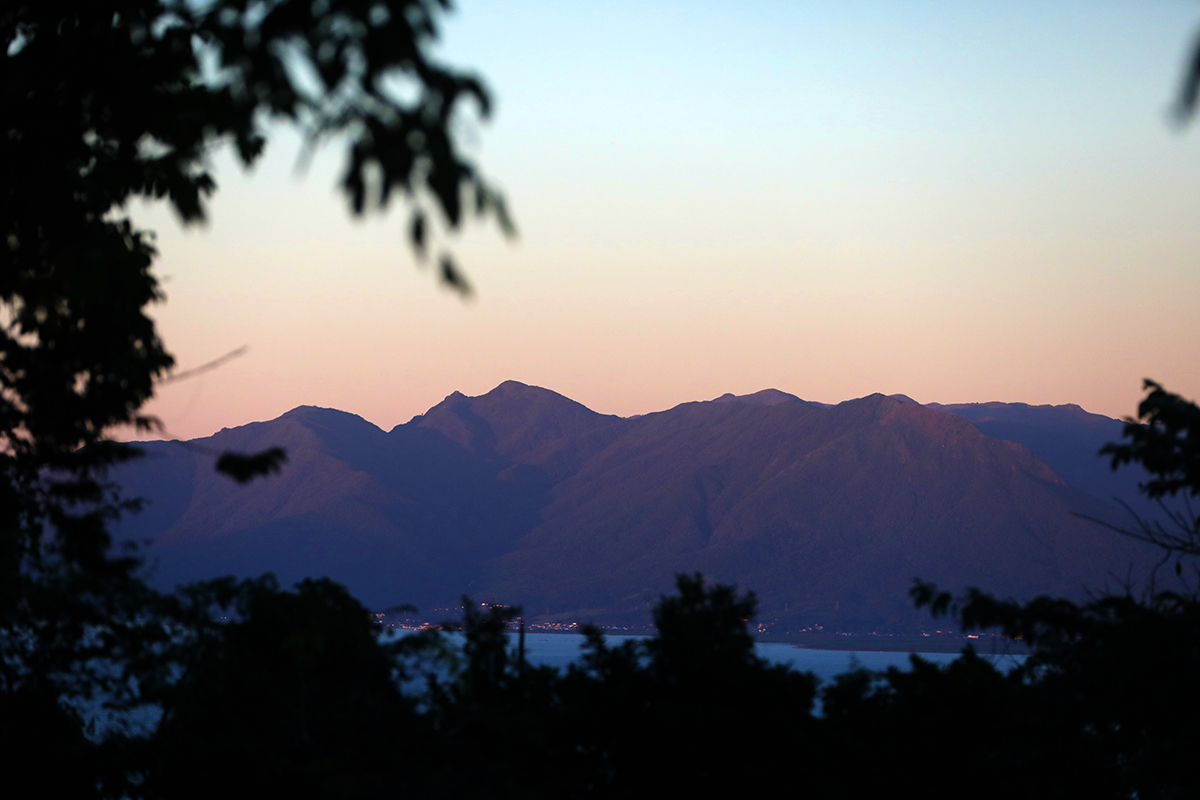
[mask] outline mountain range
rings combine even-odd
[[[873,395],[830,406],[775,390],[718,398],[630,418],[600,414],[550,390],[509,381],[476,398],[454,393],[425,413],[388,431],[343,411],[310,407],[187,442],[143,442],[144,457],[113,472],[128,494],[147,498],[146,510],[121,522],[120,537],[145,542],[153,582],[163,587],[224,574],[251,576],[272,570],[285,583],[324,574],[346,584],[365,604],[378,609],[405,602],[427,609],[450,607],[465,593],[481,601],[521,605],[533,621],[645,623],[651,603],[671,589],[674,573],[695,572],[757,592],[761,620],[775,630],[911,631],[930,626],[928,615],[913,610],[907,591],[916,577],[958,590],[970,585],[1018,600],[1044,593],[1075,598],[1148,575],[1154,554],[1096,523],[1129,524],[1125,503],[1142,515],[1154,512],[1138,496],[1136,467],[1113,473],[1096,452],[1121,436],[1121,422],[1073,407],[1014,404],[921,405],[904,396]],[[240,487],[214,471],[212,462],[225,450],[252,452],[283,446],[289,459],[281,474]]]

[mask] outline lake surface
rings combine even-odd
[[[775,664],[785,664],[799,671],[813,673],[824,683],[832,681],[835,676],[860,667],[870,670],[884,670],[893,666],[903,669],[910,669],[909,653],[900,652],[818,650],[799,648],[787,643],[758,643],[755,648],[759,656]],[[580,658],[584,637],[579,635],[550,633],[526,633],[526,654],[530,663],[563,668]],[[1007,672],[1025,660],[1023,655],[982,656],[990,660],[999,670]],[[919,653],[921,658],[939,664],[946,664],[958,657],[957,653]],[[634,637],[613,635],[605,638],[611,645],[615,645]],[[515,648],[517,639],[514,634],[511,639]]]

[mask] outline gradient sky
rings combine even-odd
[[[471,225],[452,245],[477,292],[468,302],[443,289],[406,248],[404,211],[353,221],[335,187],[344,151],[328,145],[300,177],[296,134],[277,129],[265,159],[248,175],[223,151],[213,156],[220,188],[206,228],[184,231],[164,208],[135,208],[137,222],[157,231],[167,303],[155,309],[162,334],[184,370],[246,344],[246,355],[201,377],[164,386],[150,408],[174,435],[188,439],[311,404],[353,411],[388,430],[458,390],[474,396],[509,378],[551,388],[602,412],[626,415],[661,410],[682,402],[773,387],[813,400],[835,402],[877,391],[907,394],[922,402],[1074,403],[1113,417],[1134,412],[1145,376],[1189,397],[1200,396],[1200,121],[1181,129],[1168,115],[1200,16],[1195,2],[967,2],[479,2],[462,2],[446,22],[440,52],[449,63],[478,70],[494,91],[497,114],[486,124],[464,116],[461,130],[472,154],[508,197],[521,236],[507,241],[493,225]]]

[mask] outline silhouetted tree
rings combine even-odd
[[[138,558],[110,551],[109,522],[138,505],[103,480],[104,470],[136,455],[136,448],[105,440],[106,431],[121,424],[149,430],[158,424],[140,409],[173,363],[147,310],[163,296],[151,268],[156,254],[150,233],[136,229],[125,209],[134,198],[163,199],[189,224],[204,219],[205,201],[217,188],[204,163],[212,149],[228,142],[246,166],[261,157],[270,120],[299,127],[311,148],[333,137],[348,144],[342,186],[354,214],[385,208],[399,192],[411,210],[408,237],[418,257],[427,258],[435,228],[456,229],[469,215],[490,216],[512,231],[502,200],[455,145],[451,120],[469,103],[487,117],[490,97],[478,78],[440,64],[429,55],[447,0],[265,0],[249,3],[238,0],[16,0],[0,6],[0,175],[0,466],[0,708],[0,734],[7,741],[19,740],[49,696],[89,701],[99,693],[118,703],[140,684],[129,670],[161,648],[164,626],[154,618],[168,609],[137,579]],[[281,451],[226,455],[217,466],[240,481],[279,468]],[[447,252],[437,251],[441,278],[462,292],[468,286]],[[88,745],[74,733],[61,741],[60,753]],[[46,720],[81,719],[67,710]],[[87,759],[79,758],[76,774],[85,775]],[[49,722],[41,731],[66,730]]]
[[[1098,776],[1100,782],[1085,793],[1128,798],[1165,798],[1195,796],[1200,790],[1200,776],[1193,767],[1193,755],[1200,747],[1200,690],[1194,678],[1200,670],[1200,596],[1181,583],[1180,591],[1159,591],[1152,578],[1145,592],[1136,597],[1131,586],[1124,594],[1106,595],[1084,603],[1043,596],[1028,602],[1002,601],[973,588],[957,599],[929,584],[917,583],[912,597],[936,615],[951,613],[965,630],[994,629],[1028,644],[1032,653],[1014,676],[1021,690],[1012,707],[998,718],[1003,723],[1022,713],[1042,732],[1032,738],[1064,764],[1075,763],[1080,774]],[[1106,446],[1102,452],[1113,457],[1113,468],[1129,463],[1141,464],[1151,476],[1142,491],[1155,498],[1180,493],[1193,498],[1200,488],[1200,408],[1147,380],[1148,395],[1138,408],[1143,424],[1130,418],[1123,432],[1127,442]],[[1144,524],[1140,530],[1121,531],[1162,547],[1168,556],[1179,559],[1197,555],[1194,517],[1177,532]],[[1040,766],[1040,787],[1057,786],[1059,795],[1073,793],[1051,779],[1063,773]]]
[[[460,631],[462,661],[452,676],[431,676],[426,701],[436,738],[437,756],[428,764],[428,791],[432,797],[529,798],[567,798],[578,795],[577,788],[582,775],[580,755],[564,734],[561,677],[556,669],[525,664],[508,641],[512,623],[520,614],[520,609],[495,605],[482,606],[465,598],[463,623],[446,627]]]
[[[771,767],[785,764],[796,771],[809,761],[813,731],[812,707],[816,682],[812,675],[769,664],[756,655],[747,625],[757,606],[752,593],[740,597],[732,586],[706,585],[701,576],[677,576],[677,595],[661,598],[654,611],[656,635],[642,643],[629,642],[610,648],[596,629],[590,629],[582,663],[571,667],[562,682],[562,737],[579,754],[590,793],[612,797],[682,795],[719,796],[753,795],[778,789],[778,773]]]
[[[380,641],[381,628],[345,589],[327,580],[307,580],[285,593],[269,577],[236,583],[229,579],[192,587],[185,593],[196,622],[180,634],[165,662],[174,671],[146,694],[161,705],[163,717],[141,760],[145,778],[132,791],[147,798],[208,798],[224,796],[358,798],[405,796],[414,792],[433,753],[430,721],[416,710],[416,700],[401,693],[399,648],[422,643],[411,639],[389,644]],[[231,617],[222,622],[215,613]]]
[[[139,411],[159,378],[174,365],[145,310],[162,296],[151,268],[156,253],[146,232],[135,229],[124,209],[132,198],[165,199],[186,224],[204,219],[206,199],[217,187],[203,160],[214,147],[228,141],[248,166],[265,150],[264,122],[278,119],[303,129],[310,147],[336,135],[349,141],[343,187],[354,213],[387,206],[398,190],[412,205],[410,240],[419,256],[428,251],[428,212],[436,208],[448,228],[457,228],[467,213],[490,215],[511,231],[503,202],[457,149],[450,131],[453,115],[469,100],[486,116],[491,103],[479,79],[442,66],[428,56],[446,0],[394,0],[387,2],[272,0],[248,4],[234,0],[100,0],[86,3],[15,2],[0,10],[2,109],[0,223],[6,246],[0,249],[0,528],[0,584],[13,593],[18,577],[50,560],[94,568],[105,559],[108,539],[100,523],[125,507],[94,477],[98,470],[135,455],[132,448],[104,441],[105,431],[120,424],[152,429],[157,422]],[[278,466],[279,453],[266,452],[257,459],[228,459],[221,466],[242,479]],[[462,276],[443,252],[441,274],[450,285],[467,290]],[[104,509],[98,517],[75,512],[81,506]]]
[[[1166,522],[1142,519],[1134,515],[1133,527],[1109,527],[1125,535],[1154,545],[1163,551],[1165,559],[1176,558],[1176,575],[1183,573],[1181,557],[1200,557],[1200,518],[1192,504],[1200,500],[1200,407],[1154,382],[1146,379],[1147,397],[1139,404],[1137,418],[1127,418],[1123,432],[1126,442],[1110,444],[1101,450],[1102,454],[1111,456],[1114,470],[1125,464],[1138,463],[1152,476],[1141,488],[1147,496],[1160,502]],[[1177,498],[1181,495],[1182,507],[1167,506],[1163,498]]]
[[[938,797],[963,793],[985,798],[1032,797],[1119,797],[1112,763],[1088,743],[1076,720],[1057,713],[1062,704],[1018,671],[1005,674],[970,650],[943,667],[912,655],[909,671],[892,667],[882,674],[861,670],[844,673],[822,691],[821,751],[826,768],[812,782],[818,796],[840,797],[873,796],[906,789]]]

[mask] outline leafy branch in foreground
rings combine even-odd
[[[463,153],[453,133],[467,106],[489,115],[490,97],[479,78],[440,63],[430,55],[447,0],[95,0],[80,3],[21,0],[0,5],[0,334],[0,743],[15,743],[44,720],[64,722],[34,749],[45,757],[0,761],[7,776],[26,772],[59,778],[69,772],[44,760],[83,747],[82,718],[70,711],[77,699],[136,688],[111,676],[130,668],[175,619],[175,611],[140,580],[141,561],[131,552],[112,553],[111,522],[138,506],[104,478],[107,470],[138,455],[137,447],[105,440],[108,431],[124,425],[148,432],[162,426],[141,408],[175,365],[147,309],[165,297],[151,268],[157,255],[150,232],[137,229],[126,211],[131,199],[166,200],[186,225],[200,222],[217,184],[207,165],[215,148],[229,144],[246,167],[262,157],[270,121],[300,128],[309,148],[335,138],[348,148],[341,186],[353,214],[385,209],[399,195],[412,211],[406,235],[419,258],[433,250],[433,230],[455,231],[471,216],[494,219],[506,234],[514,230],[502,199]],[[220,466],[238,481],[279,469],[282,450],[230,456]],[[71,764],[89,791],[99,791],[101,763],[81,758]],[[464,293],[468,286],[448,252],[440,252],[441,278]]]
[[[139,410],[174,365],[146,309],[164,297],[151,268],[156,256],[151,234],[136,228],[125,210],[131,198],[166,200],[186,224],[201,221],[216,184],[206,161],[216,147],[229,143],[247,167],[263,155],[271,119],[299,127],[311,147],[334,137],[346,143],[347,161],[341,185],[353,213],[386,208],[397,193],[409,202],[413,216],[407,232],[413,249],[422,258],[431,248],[429,214],[436,211],[449,231],[472,215],[492,218],[508,233],[514,231],[502,199],[459,148],[452,131],[467,104],[487,118],[492,104],[481,79],[438,63],[430,54],[446,0],[394,0],[387,2],[280,0],[105,0],[87,3],[16,2],[0,10],[0,129],[0,236],[0,584],[12,588],[29,565],[48,562],[44,547],[69,562],[99,564],[110,542],[102,526],[67,536],[84,525],[57,524],[102,507],[108,518],[127,507],[99,477],[105,469],[137,455],[137,448],[104,442],[105,432],[123,424],[150,431],[160,424]],[[271,452],[226,460],[224,467],[238,479],[276,468],[282,460]],[[443,279],[462,292],[468,286],[447,252],[441,256]]]
[[[287,459],[286,453],[281,447],[271,447],[265,451],[250,455],[232,452],[224,452],[218,458],[215,467],[217,472],[227,475],[240,484],[244,484],[256,477],[279,473]]]
[[[1001,600],[973,587],[957,598],[929,583],[917,581],[910,593],[917,606],[956,619],[964,631],[996,630],[1028,647],[1031,654],[1013,674],[1020,690],[1004,717],[1028,715],[1057,730],[1046,743],[1052,746],[1071,745],[1062,760],[1085,756],[1079,769],[1094,775],[1108,775],[1090,792],[1120,797],[1193,797],[1200,788],[1191,755],[1200,739],[1200,688],[1194,678],[1200,663],[1200,597],[1193,593],[1151,591],[1138,598],[1127,588],[1123,594],[1107,594],[1083,603],[1044,596],[1025,602]],[[1141,490],[1155,500],[1182,493],[1186,501],[1200,493],[1200,407],[1146,380],[1147,396],[1138,407],[1139,420],[1128,419],[1123,433],[1128,442],[1106,446],[1101,453],[1112,457],[1114,469],[1123,464],[1141,464],[1151,476]],[[1171,557],[1200,555],[1200,530],[1190,508],[1170,518],[1179,526],[1179,533],[1140,519],[1137,529],[1117,531],[1161,548]],[[1078,792],[1079,786],[1061,785],[1060,793]]]
[[[1200,520],[1191,503],[1200,496],[1200,407],[1180,396],[1167,391],[1160,385],[1148,379],[1143,383],[1148,395],[1139,405],[1137,418],[1127,418],[1122,435],[1129,441],[1106,445],[1101,451],[1102,455],[1111,456],[1111,463],[1114,470],[1125,464],[1138,463],[1152,476],[1140,487],[1147,496],[1159,502],[1166,524],[1158,520],[1146,520],[1135,515],[1135,525],[1131,529],[1106,525],[1123,534],[1163,549],[1168,556],[1200,556]],[[1169,507],[1163,500],[1182,495],[1182,508]],[[1176,572],[1181,572],[1181,565],[1177,563]]]
[[[148,431],[159,424],[139,410],[174,364],[146,310],[164,297],[151,269],[156,254],[150,233],[136,229],[125,210],[131,198],[165,199],[186,224],[201,221],[217,183],[206,165],[213,148],[229,142],[247,167],[261,157],[267,142],[266,123],[272,119],[300,127],[312,147],[333,137],[347,142],[347,160],[342,186],[353,214],[386,207],[398,192],[413,208],[408,239],[421,257],[430,247],[429,213],[436,209],[447,229],[456,229],[470,214],[493,218],[510,234],[513,228],[502,199],[455,143],[453,129],[467,103],[486,118],[492,103],[479,78],[441,65],[429,53],[448,5],[444,0],[395,0],[391,2],[268,0],[248,4],[234,0],[111,0],[86,3],[18,2],[0,10],[0,84],[3,88],[0,145],[0,235],[0,453],[6,545],[0,563],[9,573],[37,547],[45,505],[64,502],[63,493],[104,494],[91,476],[137,453],[132,447],[95,447],[114,426],[129,425]],[[441,256],[443,279],[462,292],[468,286],[447,252]],[[75,478],[54,489],[43,484],[46,470]]]

